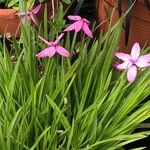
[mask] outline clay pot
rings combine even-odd
[[[146,47],[150,46],[150,12],[144,2],[144,0],[138,0],[134,6],[133,5],[133,10],[131,22],[128,45],[126,47],[125,44],[125,32],[123,29],[122,31],[120,39],[119,48],[120,46],[119,50],[122,51],[129,53],[130,53],[132,47],[135,42],[139,42],[142,48],[146,43]],[[104,32],[106,32],[108,28],[109,23],[108,18],[106,14],[106,11],[110,13],[110,14],[114,7],[116,8],[113,18],[113,24],[116,23],[119,18],[119,15],[116,3],[117,3],[117,0],[96,0],[97,15],[99,23],[104,22],[102,21],[107,20],[106,22],[102,24],[100,28],[104,30]],[[125,12],[126,9],[126,4],[125,0],[123,0],[123,7],[122,7]]]
[[[0,9],[0,36],[5,37],[3,36],[8,37],[19,37],[20,35],[20,19],[16,14],[16,10],[12,9]],[[46,3],[42,3],[42,6],[39,12],[36,17],[40,20],[43,20],[44,10]],[[49,13],[52,9],[51,3],[50,0],[47,4],[48,12]]]
[[[3,36],[4,36],[5,33],[5,36],[17,36],[17,38],[20,34],[19,23],[20,25],[20,19],[15,13],[17,12],[13,9],[0,9],[0,21],[1,19],[0,28],[0,35]]]

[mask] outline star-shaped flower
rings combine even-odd
[[[80,32],[78,31],[83,30],[85,33],[86,34],[91,38],[93,38],[93,35],[90,29],[89,30],[89,26],[90,22],[86,19],[85,18],[81,18],[81,17],[76,15],[74,16],[69,15],[68,18],[71,20],[75,21],[75,22],[67,27],[64,31],[67,32],[65,31],[70,31],[75,30],[75,32]]]
[[[40,11],[42,5],[40,3],[38,6],[31,10],[26,12],[22,12],[16,13],[19,17],[28,17],[26,18],[30,21],[31,19],[36,26],[37,24],[36,20],[34,16],[35,15]]]
[[[55,41],[48,42],[48,41],[44,39],[40,36],[37,37],[42,40],[44,43],[48,45],[48,48],[47,48],[43,50],[39,53],[35,56],[39,58],[47,57],[51,58],[52,57],[57,53],[62,56],[67,57],[71,56],[70,55],[70,54],[66,49],[61,46],[58,45],[58,43],[62,38],[64,34],[65,33],[63,33],[59,35]]]
[[[120,64],[116,64],[114,65],[116,69],[120,70],[127,69],[127,78],[129,82],[133,82],[135,79],[137,74],[137,70],[138,68],[142,68],[149,67],[150,65],[150,54],[145,55],[141,56],[140,55],[140,47],[139,43],[135,43],[132,48],[130,56],[129,54],[127,54],[120,52],[116,53],[115,56],[123,61],[124,62]]]

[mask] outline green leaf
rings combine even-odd
[[[70,125],[67,119],[64,115],[62,111],[61,110],[49,96],[46,96],[49,103],[58,116],[60,116],[60,120],[66,130],[69,129],[70,129]]]

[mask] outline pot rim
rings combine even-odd
[[[102,1],[107,1],[105,2],[116,4],[117,2],[117,0],[104,0]],[[144,0],[138,0],[137,3],[140,3],[145,4]],[[96,1],[100,1],[102,0],[98,0]]]
[[[4,16],[17,15],[14,13],[18,12],[14,9],[0,9],[0,17],[3,16],[4,18]]]
[[[5,9],[0,8],[0,17],[3,16],[4,16],[16,15],[16,11],[17,13],[18,11],[12,8],[3,8]],[[43,2],[45,3],[40,3],[44,5],[44,4],[48,2]],[[34,6],[32,7],[34,7],[38,6],[36,5]]]

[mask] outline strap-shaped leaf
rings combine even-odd
[[[121,17],[122,13],[122,0],[118,0],[117,6],[118,4],[118,9],[119,17]]]
[[[125,28],[125,43],[126,47],[128,44],[129,34],[130,30],[130,26],[132,14],[132,10],[134,10],[129,8],[132,6],[133,2],[133,0],[126,0],[127,8],[127,10],[130,9],[127,15],[126,14]]]
[[[121,17],[122,13],[122,0],[118,0],[117,7],[118,5],[118,9],[119,17]],[[125,31],[125,27],[123,23],[123,28]]]

